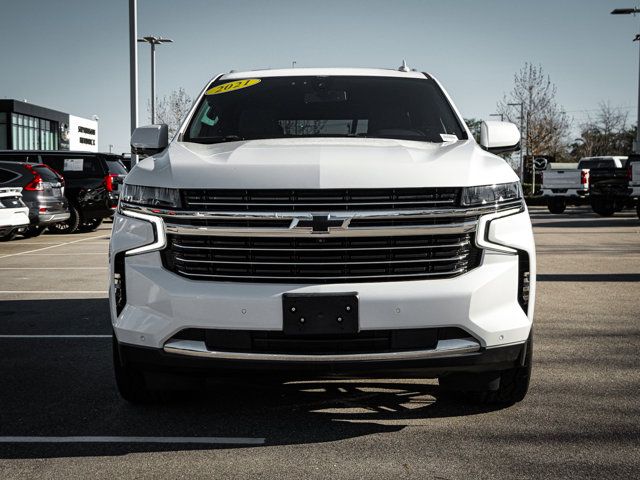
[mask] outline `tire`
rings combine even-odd
[[[128,402],[134,404],[146,404],[158,400],[152,391],[148,389],[144,373],[131,366],[121,354],[115,334],[113,334],[112,338],[113,360],[115,377],[117,388],[121,397]]]
[[[550,199],[547,204],[549,212],[553,214],[563,214],[566,209],[566,201],[563,199]]]
[[[80,216],[79,212],[75,206],[69,204],[69,209],[70,217],[66,221],[50,225],[48,228],[50,233],[57,234],[67,234],[74,233],[77,231],[80,224]]]
[[[4,242],[13,240],[16,236],[17,234],[17,230],[12,230],[12,231],[2,236],[0,236],[0,242]]]
[[[88,219],[81,222],[76,231],[84,233],[94,231],[102,224],[103,220],[102,218],[94,218],[92,219]]]
[[[471,378],[469,374],[455,374],[439,378],[439,382],[444,391],[456,399],[472,403],[488,405],[512,405],[523,400],[528,391],[532,369],[533,351],[533,339],[531,334],[525,345],[524,357],[521,365],[508,370],[495,372],[488,372],[481,374],[481,386],[472,390],[465,390],[465,382]]]
[[[44,231],[47,228],[43,226],[29,226],[22,232],[21,233],[24,238],[32,238],[40,236]]]
[[[640,219],[640,199],[638,199],[637,202],[636,211],[638,219]]]
[[[593,199],[591,203],[592,210],[597,214],[601,216],[608,217],[613,216],[616,211],[616,202],[613,200],[604,198],[606,199]]]

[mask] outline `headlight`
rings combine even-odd
[[[464,187],[461,202],[463,206],[495,205],[524,198],[520,182],[507,183],[472,187]]]
[[[169,208],[180,208],[180,199],[179,190],[175,189],[160,187],[153,187],[125,184],[122,192],[120,196],[120,201],[130,203],[154,207]]]

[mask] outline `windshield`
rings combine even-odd
[[[388,138],[434,142],[450,141],[453,134],[459,139],[467,139],[466,133],[438,85],[430,78],[419,79],[363,76],[334,76],[328,77],[297,76],[261,78],[214,82],[207,91],[185,133],[184,141],[204,143],[271,138],[312,137],[361,137]]]

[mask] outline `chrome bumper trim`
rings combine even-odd
[[[215,351],[207,350],[205,343],[201,341],[187,340],[171,340],[166,343],[163,349],[165,353],[214,359],[224,360],[313,363],[388,361],[402,361],[452,357],[465,354],[477,352],[480,350],[480,344],[472,338],[460,339],[440,340],[435,349],[426,350],[373,353],[333,354],[322,355],[262,353]]]

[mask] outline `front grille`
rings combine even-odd
[[[162,253],[164,267],[187,278],[203,280],[288,283],[335,283],[412,280],[455,277],[478,266],[481,258],[481,250],[475,246],[473,234],[462,233],[453,235],[431,235],[384,237],[261,237],[194,235],[168,235],[167,247]]]
[[[329,211],[422,209],[438,207],[455,207],[460,197],[460,188],[443,187],[439,188],[364,189],[298,189],[294,190],[270,189],[189,189],[181,191],[183,210],[214,211],[232,211],[236,212],[253,211],[292,212]]]

